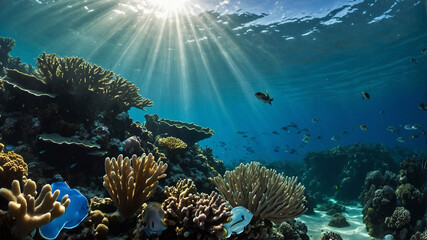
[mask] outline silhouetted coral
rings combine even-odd
[[[159,119],[157,114],[150,115],[146,114],[145,116],[146,120],[145,126],[147,130],[151,131],[153,134],[155,136],[163,134],[168,134],[168,136],[172,136],[180,139],[190,146],[199,141],[208,138],[214,134],[213,130],[209,128],[204,128],[193,123],[187,123],[179,121],[170,120],[162,118]]]
[[[399,229],[403,227],[408,224],[409,224],[411,217],[410,212],[404,208],[402,207],[397,207],[391,216],[386,218],[385,221],[385,222],[389,228],[394,228]]]

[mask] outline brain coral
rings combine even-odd
[[[4,145],[0,143],[0,188],[4,187],[7,188],[11,186],[13,180],[25,181],[27,176],[28,168],[27,164],[26,164],[21,156],[17,154],[12,151],[5,153],[4,150]]]
[[[188,146],[187,145],[185,142],[178,138],[172,137],[167,137],[165,138],[160,138],[158,141],[159,146],[165,147],[169,150],[184,149]]]

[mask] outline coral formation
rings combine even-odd
[[[397,207],[391,216],[386,218],[385,221],[385,222],[389,228],[395,228],[399,229],[403,227],[408,224],[409,224],[411,218],[410,213],[409,211],[402,207]]]
[[[0,142],[0,188],[7,187],[11,185],[13,180],[16,180],[25,182],[27,177],[28,167],[22,157],[18,154],[14,153],[14,151],[8,151],[6,154],[4,151],[4,145]]]
[[[351,225],[347,222],[345,216],[340,213],[335,213],[332,217],[332,218],[328,224],[330,226],[340,228],[347,227]]]
[[[131,217],[142,205],[147,200],[153,195],[158,183],[159,179],[166,177],[165,171],[168,165],[160,161],[156,163],[152,154],[147,154],[149,155],[144,154],[140,157],[133,155],[131,160],[127,157],[123,159],[123,155],[119,155],[117,159],[113,157],[111,160],[108,156],[105,160],[105,169],[106,173],[103,184],[113,200],[121,215],[127,218]]]
[[[174,137],[167,137],[165,138],[160,138],[158,141],[158,145],[162,147],[166,147],[169,150],[185,149],[187,146],[187,144],[185,142],[178,138]]]
[[[46,224],[47,224],[54,219],[60,217],[65,211],[70,202],[67,195],[62,198],[61,202],[56,201],[60,193],[59,189],[52,194],[50,185],[46,184],[42,189],[37,198],[35,198],[37,193],[36,190],[36,183],[29,179],[24,185],[22,193],[19,185],[19,181],[15,180],[12,182],[11,189],[1,188],[0,191],[0,195],[7,199],[9,201],[8,208],[9,212],[16,220],[16,225],[12,228],[12,232],[17,238],[22,239],[34,229]]]
[[[295,177],[284,177],[283,174],[277,174],[275,170],[271,170],[264,167],[261,168],[259,163],[255,162],[248,164],[239,166],[233,171],[228,171],[223,176],[217,176],[212,179],[220,192],[233,207],[242,206],[246,208],[254,214],[253,221],[261,219],[266,219],[278,224],[290,219],[295,218],[303,214],[306,209],[304,205],[305,199],[304,192],[305,188],[300,183],[296,184],[298,179]]]
[[[152,132],[154,136],[165,134],[175,137],[180,139],[190,146],[199,141],[208,138],[214,134],[213,130],[209,128],[205,128],[197,125],[193,123],[187,123],[179,121],[170,120],[162,118],[159,119],[158,115],[156,114],[151,115],[145,114],[146,121],[145,125],[146,129]]]
[[[322,235],[321,240],[343,240],[341,236],[339,234],[332,232],[326,232]]]
[[[23,72],[30,73],[34,71],[33,67],[30,64],[29,66],[23,63],[22,64],[21,58],[17,57],[13,57],[9,54],[12,50],[15,45],[15,40],[11,38],[1,37],[0,38],[0,76],[3,76],[6,68],[17,69]]]

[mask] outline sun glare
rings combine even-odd
[[[189,3],[189,0],[149,0],[148,3],[158,10],[164,11],[167,12],[174,12],[181,13],[185,11],[185,9]]]

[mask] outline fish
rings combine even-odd
[[[378,113],[381,115],[385,114],[384,113],[384,110],[382,110]]]
[[[397,141],[403,143],[407,141],[402,137],[401,136],[396,139]]]
[[[415,58],[410,58],[410,62],[415,63],[413,64],[418,64],[418,60]]]
[[[271,105],[271,103],[274,99],[270,97],[269,92],[268,94],[268,90],[267,89],[266,94],[265,94],[261,92],[260,92],[255,93],[255,96],[261,101],[265,103],[267,103]]]
[[[78,164],[79,163],[75,163],[71,164],[69,168],[71,169],[72,168],[76,167]]]
[[[427,53],[427,49],[425,48],[424,48],[421,50],[421,54],[426,54]]]
[[[322,136],[317,136],[317,139],[320,139],[318,140],[322,139]]]
[[[242,131],[236,131],[236,134],[246,134],[246,132]]]
[[[404,127],[405,130],[413,130],[412,127],[412,125],[408,124],[407,123]]]
[[[338,141],[340,139],[338,137],[334,136],[330,139],[333,141]]]
[[[272,131],[272,134],[279,135],[281,135],[276,131]]]
[[[232,215],[228,220],[230,221],[222,225],[225,233],[226,238],[229,238],[232,234],[233,233],[239,234],[243,232],[246,226],[249,224],[253,217],[253,214],[247,209],[242,206],[236,206],[238,207],[234,207],[231,211]]]
[[[367,126],[363,124],[361,126],[360,124],[360,129],[363,131],[367,131]]]
[[[424,111],[427,111],[427,105],[424,103],[420,103],[419,106],[420,109]]]
[[[412,135],[411,138],[414,139],[418,138],[420,136],[418,135]]]
[[[317,123],[318,122],[318,118],[313,118],[312,121],[313,123]]]
[[[427,134],[426,130],[422,130],[422,133],[424,136],[427,135]]]
[[[144,229],[145,233],[149,236],[155,234],[159,237],[163,231],[167,228],[166,224],[164,221],[164,217],[165,213],[162,209],[161,204],[156,202],[150,202],[152,203],[148,203],[144,210],[142,214],[142,222],[145,224]]]
[[[423,160],[422,163],[422,170],[427,170],[427,159],[425,160]]]
[[[343,131],[342,134],[343,135],[347,135],[349,133],[347,131]]]
[[[366,92],[362,91],[361,92],[362,94],[362,98],[365,99],[370,99],[370,94]]]
[[[415,125],[412,125],[411,129],[412,127],[412,130],[418,130],[422,127],[418,124],[413,124]]]
[[[310,138],[307,136],[303,136],[305,137],[301,140],[305,143],[309,143],[310,142]]]
[[[14,149],[15,149],[15,147],[10,145],[9,145],[4,148],[9,151],[10,151]]]
[[[394,126],[389,126],[385,129],[390,132],[395,132],[395,130]]]

